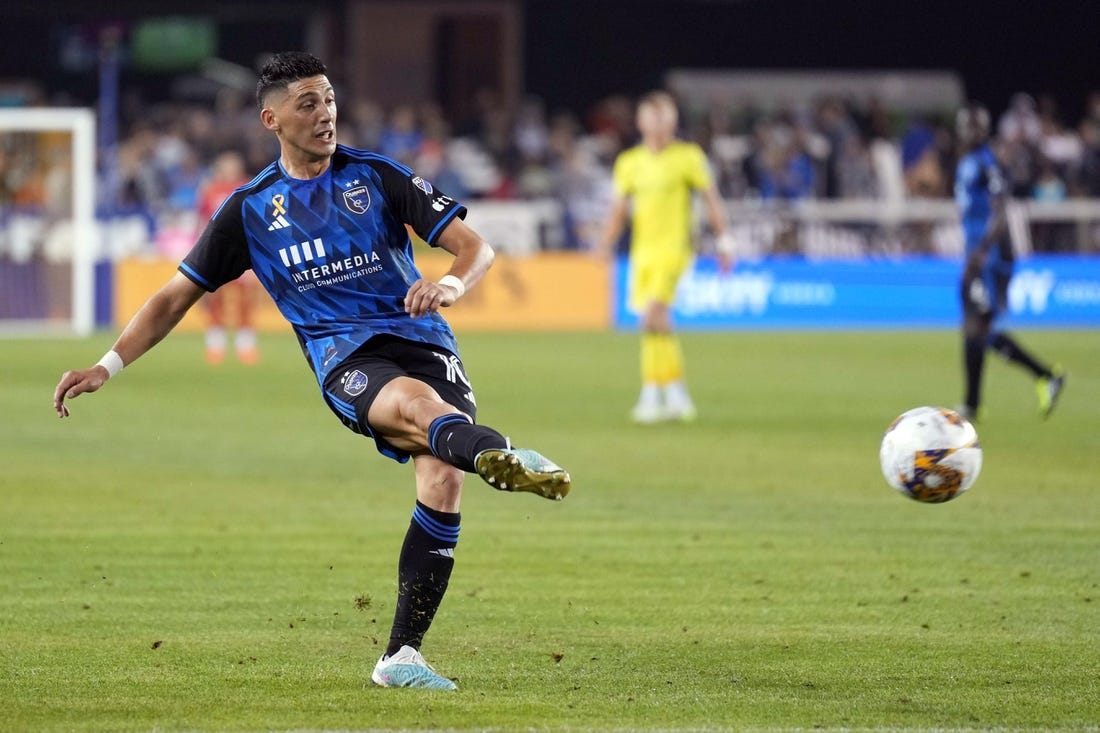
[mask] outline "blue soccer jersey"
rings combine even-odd
[[[453,332],[439,313],[413,319],[404,311],[404,298],[411,284],[422,277],[413,262],[412,247],[406,224],[432,247],[450,220],[465,217],[466,209],[400,163],[379,155],[338,145],[328,170],[314,180],[291,179],[277,160],[224,202],[178,269],[201,287],[211,292],[251,268],[296,333],[319,382],[342,360],[375,335],[387,334],[434,345],[458,354]]]
[[[959,208],[965,240],[965,249],[967,256],[980,245],[992,220],[994,209],[994,199],[1004,194],[1006,189],[1003,175],[993,152],[987,145],[983,145],[962,158],[957,167],[955,190],[955,199]],[[989,249],[987,265],[991,266],[1001,258],[1000,247],[994,246]]]

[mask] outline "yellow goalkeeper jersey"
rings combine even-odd
[[[703,150],[697,144],[681,141],[674,141],[657,153],[642,144],[622,152],[616,160],[613,171],[613,185],[619,194],[630,197],[633,205],[631,255],[641,259],[679,259],[691,253],[692,207],[692,192],[708,188],[711,184],[711,173]]]

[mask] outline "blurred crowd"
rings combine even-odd
[[[548,111],[540,100],[531,96],[511,110],[489,91],[476,97],[472,115],[450,120],[436,104],[404,105],[387,110],[366,99],[341,106],[339,128],[341,142],[376,151],[405,163],[452,196],[465,200],[556,200],[561,204],[566,247],[586,249],[605,216],[610,193],[610,170],[616,154],[636,141],[632,99],[622,95],[609,96],[582,113]],[[950,198],[958,153],[954,132],[954,110],[918,117],[891,110],[875,100],[828,98],[797,108],[769,111],[748,106],[681,109],[682,136],[701,144],[710,157],[723,196],[731,200],[881,199],[892,194],[928,198]],[[133,101],[123,107],[114,181],[104,181],[102,200],[114,210],[141,216],[153,232],[196,208],[216,157],[229,149],[242,156],[247,175],[255,174],[279,154],[274,137],[259,124],[254,104],[246,94],[226,90],[213,105],[170,103],[148,106]],[[1100,94],[1090,95],[1081,120],[1065,120],[1053,98],[1018,94],[996,119],[994,144],[1016,197],[1048,201],[1100,196]],[[0,144],[0,200],[30,205],[45,201],[50,185],[59,186],[51,169],[29,170],[17,151]]]
[[[876,157],[876,146],[886,143],[899,155],[904,194],[909,197],[939,198],[952,196],[954,173],[959,154],[954,128],[954,109],[933,115],[909,116],[888,109],[874,98],[860,106],[846,99],[826,98],[807,108],[764,114],[751,109],[713,109],[688,117],[688,134],[707,149],[719,173],[723,194],[728,198],[748,196],[794,200],[806,198],[828,199],[873,198],[885,196],[887,170]],[[1100,194],[1100,91],[1089,96],[1085,118],[1067,124],[1054,98],[1016,94],[998,120],[992,144],[1009,177],[1013,195],[1018,198],[1051,200]]]

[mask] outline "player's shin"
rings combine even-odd
[[[973,412],[977,410],[980,403],[981,380],[984,367],[984,360],[986,345],[984,339],[967,336],[964,340],[964,362],[966,381],[966,387],[965,406]]]
[[[445,594],[454,563],[454,552],[460,531],[460,514],[437,511],[417,502],[401,553],[399,563],[399,582],[397,604],[386,656],[394,654],[404,645],[419,649]]]

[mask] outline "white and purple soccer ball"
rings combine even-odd
[[[926,503],[942,503],[957,497],[971,487],[979,475],[982,465],[982,451],[975,428],[970,422],[954,411],[942,407],[922,406],[904,412],[891,423],[883,436],[880,448],[880,462],[883,475],[892,488],[912,499]]]

